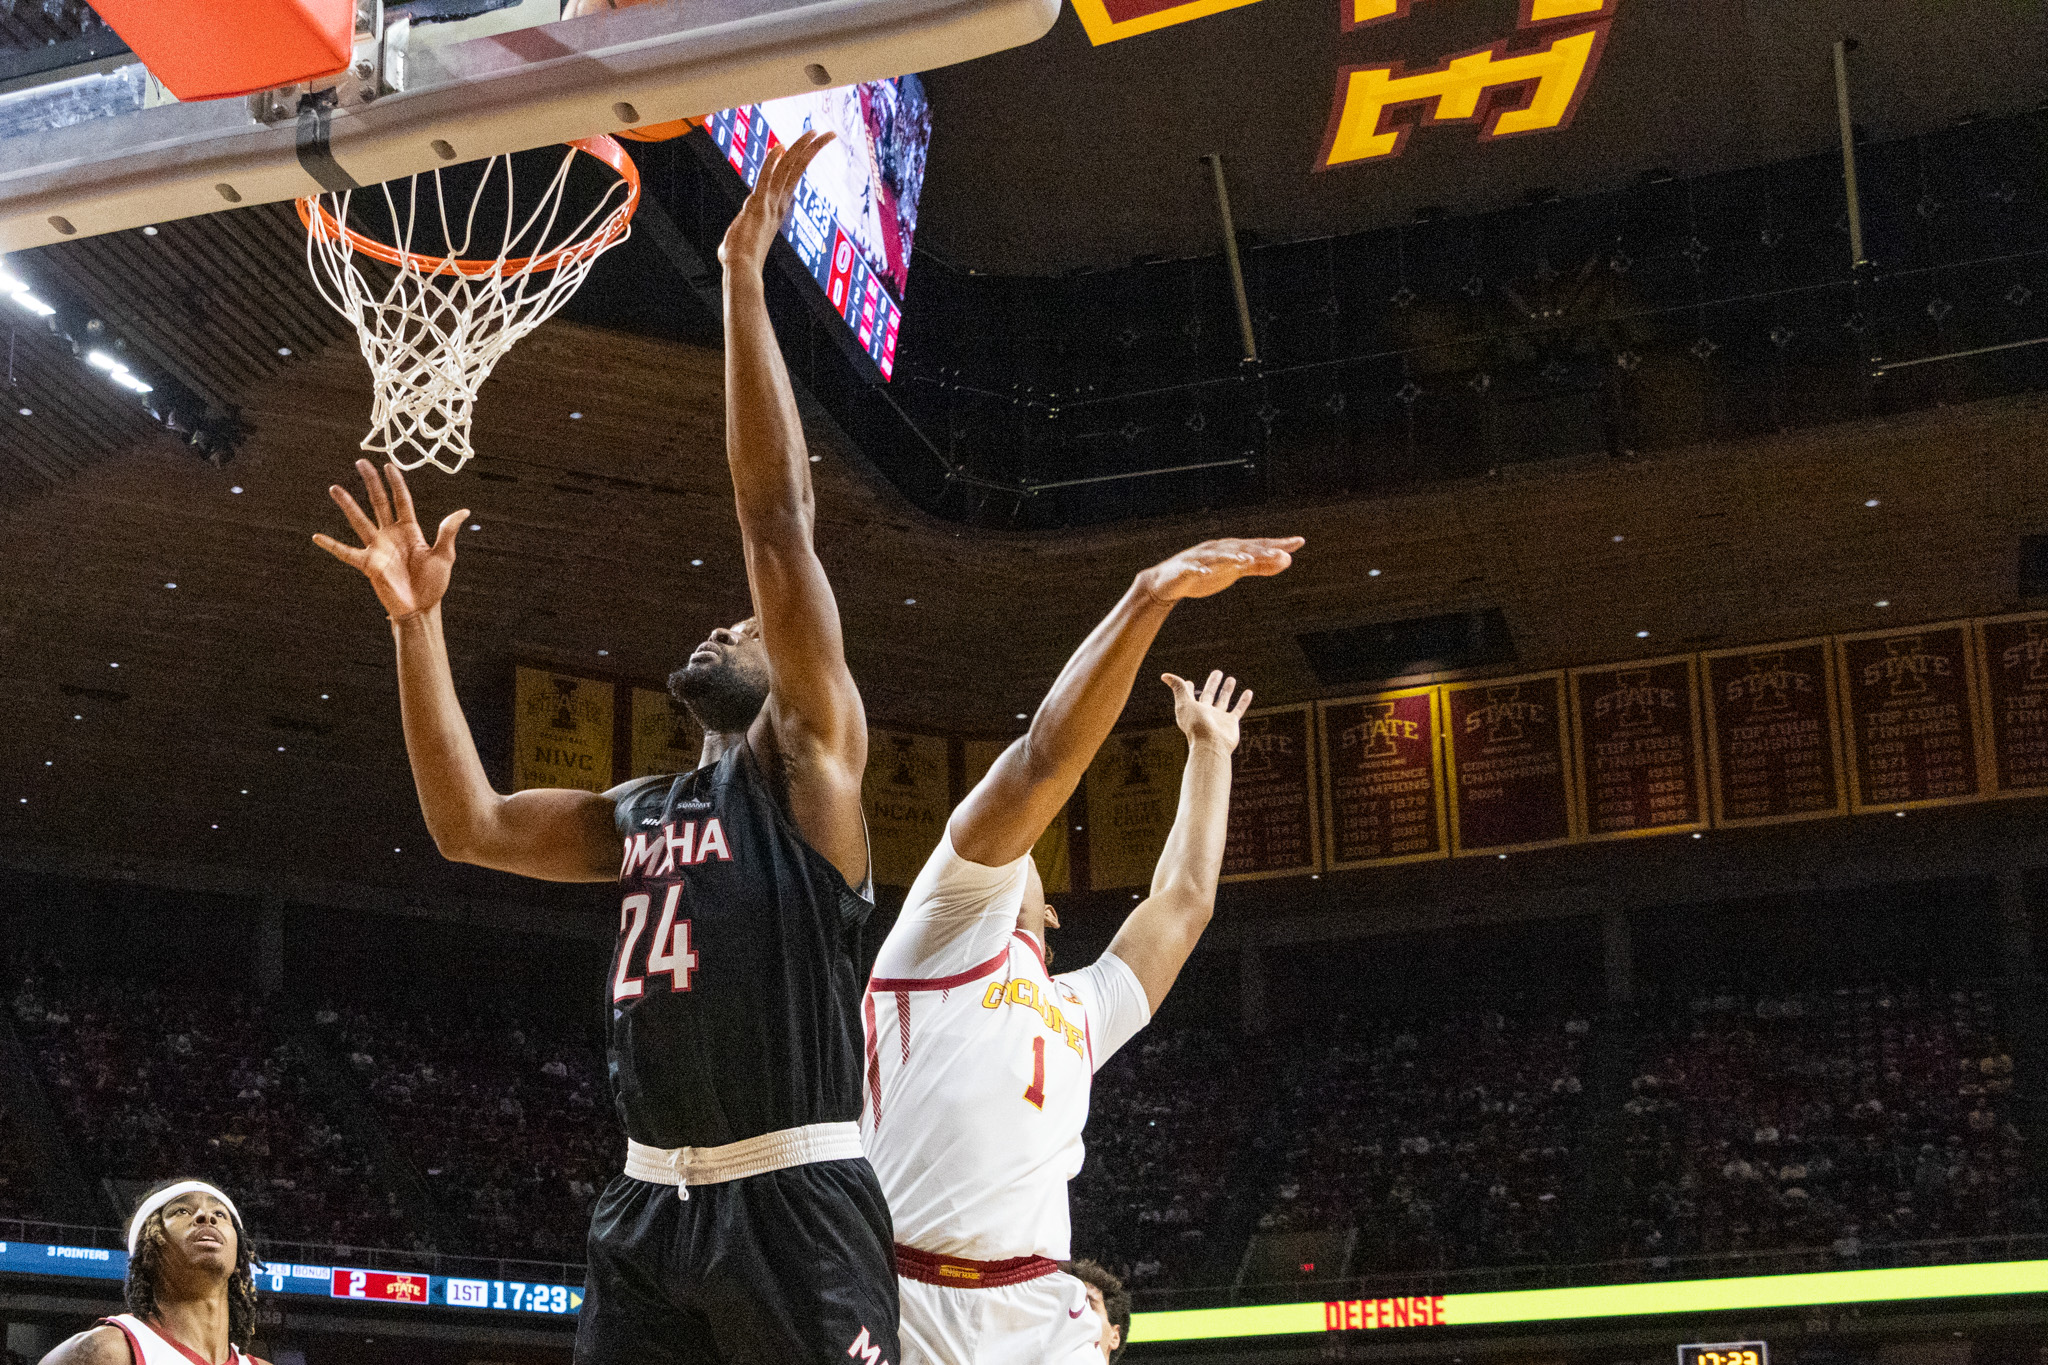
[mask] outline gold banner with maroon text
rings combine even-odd
[[[1564,674],[1560,671],[1513,678],[1446,685],[1443,689],[1452,851],[1454,856],[1543,848],[1571,841],[1577,834],[1568,761]]]
[[[1416,687],[1355,699],[1318,703],[1328,868],[1336,870],[1448,857],[1449,845],[1441,750],[1439,746],[1439,690],[1434,687]]]
[[[938,845],[950,811],[951,772],[949,742],[945,737],[899,731],[870,729],[862,798],[870,842],[876,884],[908,888]]]
[[[1072,888],[1070,828],[1073,822],[1071,803],[1064,807],[1038,839],[1032,851],[1047,895],[1062,895]],[[979,783],[1012,741],[968,740],[964,747],[966,789],[970,791]]]
[[[602,793],[613,785],[615,683],[535,667],[519,666],[515,668],[512,785],[514,791],[547,788],[571,789]]]
[[[1229,825],[1221,881],[1230,882],[1312,874],[1320,870],[1320,835],[1314,736],[1314,709],[1309,703],[1249,712],[1241,723],[1240,741],[1233,758]]]
[[[687,708],[666,691],[636,686],[630,689],[628,778],[694,771],[702,754],[703,731]]]
[[[1574,718],[1574,775],[1581,798],[1584,838],[1594,841],[1701,830],[1708,826],[1705,762],[1694,655],[1687,655],[1573,671],[1569,676]]]
[[[1858,813],[1947,805],[1981,799],[1989,785],[1981,779],[1972,630],[1965,621],[1836,637],[1852,811]]]
[[[1176,814],[1187,749],[1186,739],[1175,726],[1114,732],[1099,750],[1084,779],[1090,890],[1148,887]]]

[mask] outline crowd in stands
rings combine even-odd
[[[1657,1265],[1682,1257],[1807,1247],[1850,1263],[1881,1244],[2044,1229],[2014,1095],[2014,1068],[1994,991],[1875,986],[1767,998],[1724,995],[1617,1009],[1597,1016],[1477,1008],[1412,1018],[1330,1017],[1249,1040],[1230,1023],[1153,1024],[1105,1066],[1094,1087],[1085,1169],[1072,1185],[1076,1253],[1098,1257],[1141,1292],[1227,1281],[1252,1234],[1345,1233],[1353,1277],[1615,1258]],[[295,1016],[231,990],[30,976],[10,995],[12,1021],[81,1166],[96,1183],[199,1172],[232,1188],[264,1238],[580,1262],[591,1203],[617,1169],[622,1146],[596,1037],[507,1015],[346,1006]],[[25,1176],[36,1159],[0,1096],[0,1215],[37,1213]],[[410,1163],[428,1199],[401,1204],[396,1172],[377,1163]]]
[[[0,1093],[0,1218],[25,1218],[43,1216],[44,1208],[32,1182],[37,1163],[20,1110],[19,1098]]]
[[[1616,1251],[1623,1256],[1666,1256],[1799,1246],[1831,1248],[1844,1258],[1883,1243],[2035,1229],[2041,1212],[2025,1173],[2022,1135],[2012,1117],[2013,1061],[2000,1037],[1998,1004],[1989,991],[1869,987],[1755,1000],[1722,994],[1646,1019],[1624,1125],[1625,1241]]]
[[[444,1221],[443,1250],[580,1263],[592,1202],[620,1166],[625,1145],[610,1099],[603,1055],[594,1045],[529,1022],[473,1013],[442,1017],[326,1008],[316,1020],[365,1085],[377,1114],[423,1177]]]
[[[1585,1019],[1513,1019],[1495,1010],[1430,1021],[1370,1021],[1339,1017],[1297,1046],[1280,1084],[1279,1148],[1270,1205],[1257,1224],[1264,1233],[1356,1228],[1353,1271],[1419,1271],[1557,1260],[1562,1255],[1563,1203],[1574,1143],[1586,1110],[1582,1061],[1592,1025]]]
[[[265,1007],[247,996],[200,978],[161,988],[118,979],[30,978],[12,996],[14,1024],[77,1153],[99,1178],[126,1188],[179,1174],[201,1174],[234,1191],[246,1222],[269,1238],[350,1246],[405,1247],[414,1243],[391,1194],[372,1179],[368,1156],[338,1126],[331,1100],[311,1085],[300,1044],[281,1032]]]
[[[1234,1032],[1207,1026],[1178,1029],[1162,1026],[1144,1030],[1107,1062],[1094,1080],[1083,1170],[1069,1186],[1075,1252],[1119,1268],[1131,1288],[1202,1283],[1210,1269],[1211,1239],[1236,1156],[1256,1124],[1263,1057]]]

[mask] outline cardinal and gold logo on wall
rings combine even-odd
[[[1398,156],[1416,130],[1440,124],[1477,123],[1481,141],[1568,127],[1597,69],[1618,0],[1520,0],[1519,35],[1446,57],[1437,65],[1410,72],[1402,61],[1340,67],[1332,107],[1315,170]],[[1257,0],[1072,0],[1090,42],[1098,46],[1243,7]],[[1407,17],[1415,0],[1337,0],[1341,28],[1347,32]]]

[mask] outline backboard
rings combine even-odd
[[[1,15],[0,106],[0,252],[386,180],[434,168],[821,89],[945,66],[1037,39],[1056,19],[1060,0],[668,0],[562,20],[560,0],[359,0],[354,64],[341,87],[319,100],[302,100],[298,90],[181,104],[76,0],[65,1],[80,21],[69,35],[21,35]]]

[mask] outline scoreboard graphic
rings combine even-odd
[[[730,165],[747,185],[755,184],[769,150],[811,128],[839,133],[838,144],[827,148],[799,185],[791,217],[783,232],[813,280],[886,381],[893,373],[916,207],[930,127],[922,90],[914,75],[897,79],[725,110],[711,116],[703,126]]]

